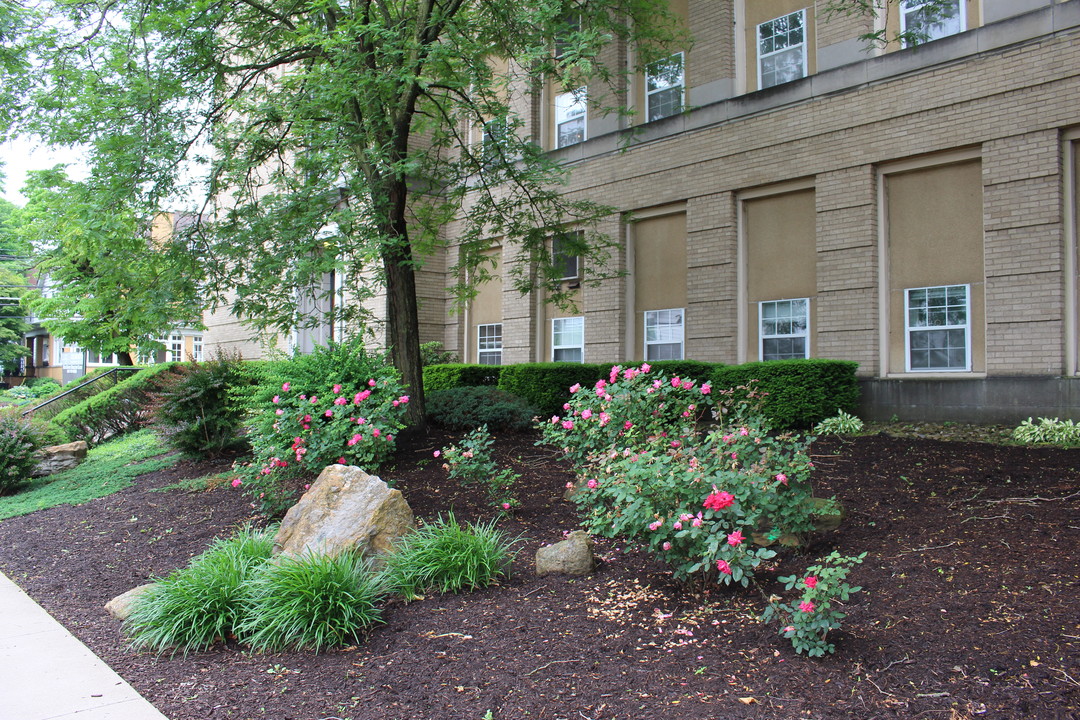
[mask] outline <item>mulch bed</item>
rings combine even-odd
[[[843,528],[818,538],[804,555],[787,554],[768,577],[796,572],[830,550],[870,554],[851,579],[866,590],[854,597],[834,656],[813,660],[797,656],[773,627],[755,622],[763,603],[755,591],[690,592],[675,585],[663,567],[617,543],[597,543],[603,561],[593,576],[536,578],[532,572],[534,550],[576,527],[573,507],[561,499],[570,474],[556,452],[535,445],[532,435],[502,435],[497,446],[500,458],[523,474],[519,493],[524,505],[501,527],[523,540],[512,578],[481,592],[390,605],[380,626],[362,644],[323,653],[254,654],[234,644],[181,658],[134,653],[103,609],[104,602],[155,575],[166,574],[253,515],[246,496],[227,485],[201,492],[153,490],[222,467],[211,462],[187,463],[143,478],[130,490],[76,507],[60,507],[0,522],[0,568],[172,720],[223,718],[399,720],[668,718],[673,719],[936,718],[1055,719],[1080,718],[1080,451],[875,436],[818,442],[813,449],[818,495],[836,494],[849,511]],[[477,493],[450,481],[431,453],[454,438],[436,434],[412,439],[381,474],[397,483],[418,516],[430,519],[449,510],[465,521],[491,517]]]

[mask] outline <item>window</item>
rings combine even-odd
[[[572,317],[570,318],[557,318],[552,320],[552,360],[558,362],[576,362],[580,363],[584,361],[584,317]]]
[[[763,89],[802,78],[806,76],[807,55],[806,50],[805,10],[798,11],[757,25],[757,35],[759,88]]]
[[[905,305],[908,371],[970,371],[969,286],[965,285],[950,286],[909,289],[905,291]]]
[[[176,334],[170,334],[167,346],[167,362],[181,362],[183,359],[183,339],[182,335]]]
[[[117,364],[117,360],[115,354],[104,356],[95,351],[87,351],[87,365],[113,365]]]
[[[484,122],[481,139],[481,153],[483,162],[487,165],[491,164],[500,157],[500,146],[503,142],[506,130],[506,124],[504,120],[498,119]]]
[[[581,17],[580,13],[569,13],[559,18],[559,25],[556,29],[554,44],[554,57],[558,60],[562,59],[572,47],[574,37],[581,32]]]
[[[578,280],[580,276],[580,259],[577,249],[584,241],[582,231],[573,231],[555,235],[552,242],[552,262],[559,272],[561,280]]]
[[[684,308],[649,311],[644,312],[645,334],[645,357],[646,361],[669,360],[683,360],[684,320]]]
[[[682,112],[683,106],[684,71],[682,53],[678,53],[665,59],[647,65],[645,74],[646,94],[646,112],[647,122],[657,120]]]
[[[965,24],[961,0],[902,0],[900,6],[901,32],[905,37],[905,48],[919,43],[931,41],[962,32]]]
[[[583,87],[576,90],[556,95],[555,103],[556,147],[561,148],[585,141],[586,134],[587,89]]]
[[[198,362],[202,362],[204,358],[203,347],[203,337],[200,335],[196,335],[192,337],[192,351],[193,359]]]
[[[808,340],[809,310],[809,299],[799,299],[759,302],[760,346],[760,360],[773,360],[803,358],[808,357],[809,345]]]
[[[502,323],[493,323],[477,325],[478,359],[478,364],[501,365],[502,353]]]

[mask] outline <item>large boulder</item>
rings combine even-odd
[[[296,505],[289,509],[275,538],[275,551],[296,556],[311,553],[335,555],[350,549],[358,550],[364,557],[374,560],[380,555],[392,551],[394,541],[415,528],[413,513],[399,490],[389,488],[379,477],[369,475],[356,466],[332,465],[326,467]]]
[[[594,567],[593,541],[589,535],[583,531],[577,530],[568,534],[565,540],[549,546],[543,546],[537,550],[535,558],[537,575],[542,576],[556,573],[570,575],[585,575],[591,573]]]
[[[46,447],[38,451],[38,464],[32,472],[32,477],[42,477],[75,467],[85,459],[89,448],[85,441],[77,441],[65,444]]]

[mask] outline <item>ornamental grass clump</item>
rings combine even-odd
[[[317,554],[298,556],[280,556],[262,566],[251,580],[244,604],[244,618],[237,629],[237,636],[255,650],[271,652],[289,649],[310,649],[316,652],[329,647],[355,642],[375,624],[382,622],[380,604],[385,594],[385,584],[382,576],[373,572],[368,563],[357,554],[345,552],[333,556]]]
[[[506,535],[495,527],[495,523],[461,525],[450,512],[445,518],[440,516],[435,522],[421,525],[416,531],[405,536],[400,540],[395,552],[387,556],[383,572],[392,590],[408,599],[416,599],[433,590],[445,593],[454,593],[486,587],[499,577],[507,574],[515,553],[516,540],[509,540]]]
[[[168,650],[184,653],[205,649],[234,633],[241,619],[247,583],[255,571],[272,556],[274,529],[258,530],[245,528],[232,538],[215,540],[205,552],[195,558],[185,567],[156,582],[134,605],[131,614],[123,623],[134,647],[161,652]]]

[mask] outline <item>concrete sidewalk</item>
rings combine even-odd
[[[0,572],[0,720],[47,720],[73,718],[77,720],[168,720],[9,579]]]

